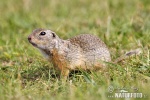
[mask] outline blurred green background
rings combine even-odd
[[[149,52],[150,44],[150,0],[1,0],[0,3],[0,72],[0,100],[13,99],[17,100],[26,99],[33,100],[42,99],[40,100],[47,99],[86,99],[103,100],[108,99],[107,89],[110,84],[112,84],[117,87],[127,87],[134,86],[139,88],[139,92],[141,92],[147,95],[147,97],[142,99],[148,99],[150,83],[150,50]],[[104,41],[108,46],[111,52],[112,58],[113,60],[130,50],[138,48],[142,48],[143,52],[141,55],[125,61],[124,64],[108,65],[110,68],[109,73],[113,81],[107,82],[106,78],[103,73],[96,73],[94,72],[91,74],[84,72],[78,74],[74,74],[70,77],[70,81],[66,85],[62,84],[56,76],[54,79],[50,73],[51,71],[55,75],[55,70],[51,70],[52,65],[45,60],[38,51],[29,44],[27,38],[30,33],[37,28],[41,28],[50,29],[56,32],[59,37],[66,39],[82,33],[88,33],[96,35]]]

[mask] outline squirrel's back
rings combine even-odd
[[[97,37],[91,34],[80,34],[82,35],[78,35],[72,38],[68,39],[71,43],[75,45],[79,45],[84,51],[87,51],[98,48],[99,47],[106,48],[106,46],[103,41],[102,41]]]
[[[71,43],[71,44],[81,48],[81,52],[84,56],[87,61],[87,63],[91,63],[91,64],[102,60],[103,61],[111,61],[111,59],[109,51],[107,47],[104,42],[97,37],[93,35],[89,34],[82,34],[77,36],[76,36],[72,38],[68,39]]]

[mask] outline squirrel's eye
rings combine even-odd
[[[47,33],[45,32],[41,32],[40,35],[45,35]]]

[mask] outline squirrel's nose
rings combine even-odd
[[[28,40],[31,41],[31,37],[29,35]]]

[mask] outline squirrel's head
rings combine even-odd
[[[59,38],[55,33],[56,32],[50,31],[52,30],[39,29],[35,29],[28,37],[29,42],[35,47],[39,48],[40,49],[44,49],[42,50],[54,48],[57,46]]]

